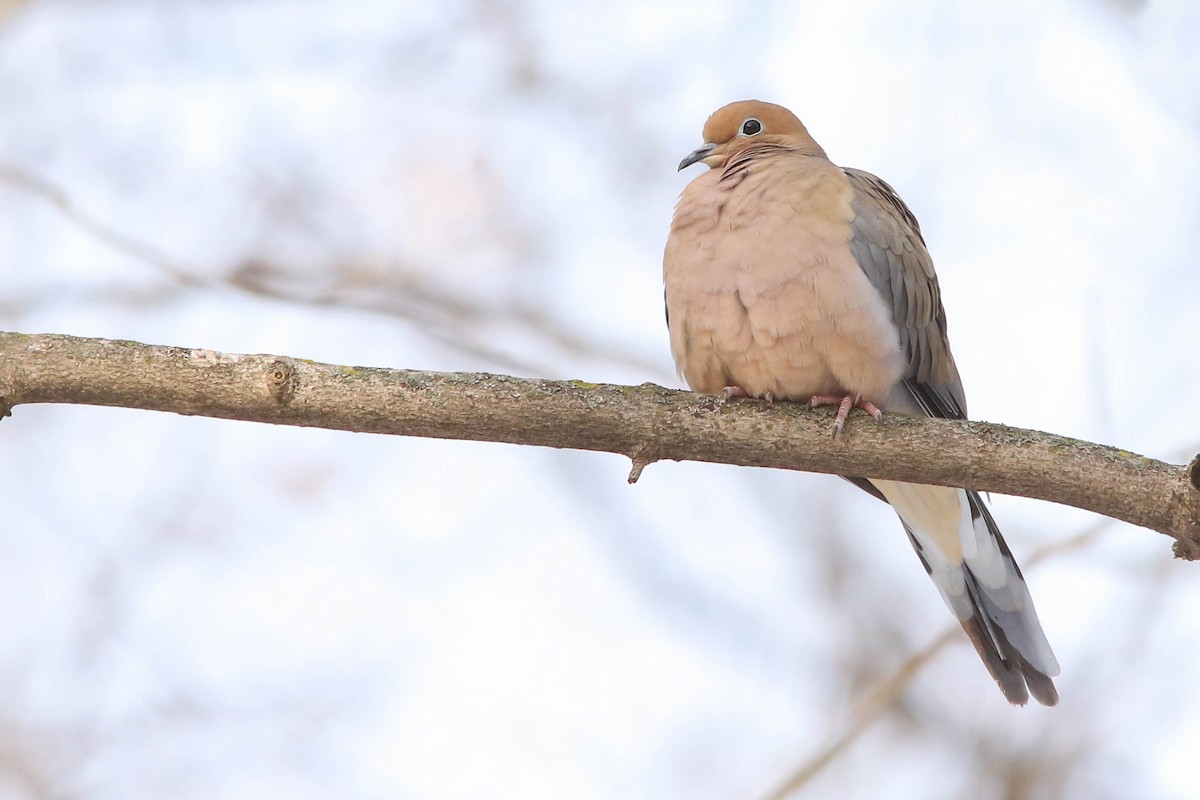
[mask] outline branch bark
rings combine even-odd
[[[645,384],[637,387],[526,379],[482,373],[441,373],[332,365],[281,356],[225,354],[207,350],[48,334],[0,333],[0,416],[25,403],[60,403],[126,407],[257,422],[385,434],[500,442],[620,453],[632,459],[632,481],[645,465],[661,459],[691,460],[861,476],[957,486],[1052,501],[1089,510],[1172,536],[1177,557],[1200,559],[1200,455],[1187,466],[1169,464],[1115,448],[1045,433],[993,424],[887,415],[877,424],[856,413],[846,431],[835,440],[828,435],[831,413],[794,404],[732,401]]]

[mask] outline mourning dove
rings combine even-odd
[[[743,100],[718,109],[704,124],[704,144],[681,161],[679,170],[700,161],[710,168],[687,185],[678,201],[664,255],[665,295],[672,353],[679,371],[693,390],[705,393],[839,405],[833,433],[840,432],[853,405],[876,417],[887,412],[965,419],[966,399],[948,342],[946,321],[934,268],[915,217],[887,183],[867,172],[835,166],[796,116],[778,104]],[[1024,705],[1030,694],[1045,706],[1059,699],[1052,679],[1060,669],[1039,622],[1026,583],[988,509],[976,491],[875,479],[850,478],[855,484],[894,507],[926,571],[969,636],[987,668],[1010,703]]]

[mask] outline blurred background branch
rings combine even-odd
[[[13,164],[0,163],[0,182],[49,202],[68,220],[111,249],[151,267],[170,279],[170,284],[161,286],[152,294],[112,288],[91,293],[93,299],[123,300],[126,305],[164,304],[178,300],[178,290],[232,288],[265,298],[303,305],[328,306],[380,314],[405,321],[423,335],[470,356],[525,374],[536,374],[547,367],[490,345],[494,328],[514,328],[537,341],[537,349],[553,348],[570,358],[613,362],[652,375],[657,367],[628,353],[605,348],[573,331],[538,307],[518,301],[484,304],[453,293],[422,276],[422,271],[403,269],[393,264],[340,262],[323,265],[318,271],[290,269],[254,258],[211,275],[187,265],[138,237],[119,231],[78,207],[66,192],[43,178]],[[65,299],[48,294],[41,296],[11,296],[0,304],[0,311],[10,311]]]

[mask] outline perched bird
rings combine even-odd
[[[679,170],[701,161],[710,169],[687,184],[678,201],[664,255],[665,296],[672,354],[678,369],[693,391],[839,406],[832,434],[840,432],[855,405],[877,418],[886,412],[966,419],[965,393],[948,344],[946,319],[932,262],[915,217],[887,183],[871,174],[833,164],[796,116],[780,105],[741,100],[711,114],[703,129],[704,144],[681,161]],[[965,630],[1007,700],[1024,705],[1030,695],[1046,706],[1059,699],[1052,679],[1060,669],[1039,622],[1026,583],[993,518],[976,491],[851,476],[850,481],[894,507],[926,571]]]

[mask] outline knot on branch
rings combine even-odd
[[[1196,491],[1200,491],[1200,453],[1193,458],[1188,467],[1187,475],[1189,484],[1192,489]]]
[[[287,405],[293,397],[297,387],[295,364],[289,359],[277,358],[270,363],[268,371],[268,388],[273,399],[280,405]]]
[[[627,479],[629,484],[633,484],[637,482],[644,468],[655,461],[659,460],[646,445],[638,445],[629,456],[632,462],[630,472]]]
[[[1193,561],[1200,560],[1200,547],[1194,540],[1180,538],[1175,541],[1172,546],[1173,556],[1178,559],[1182,560]]]

